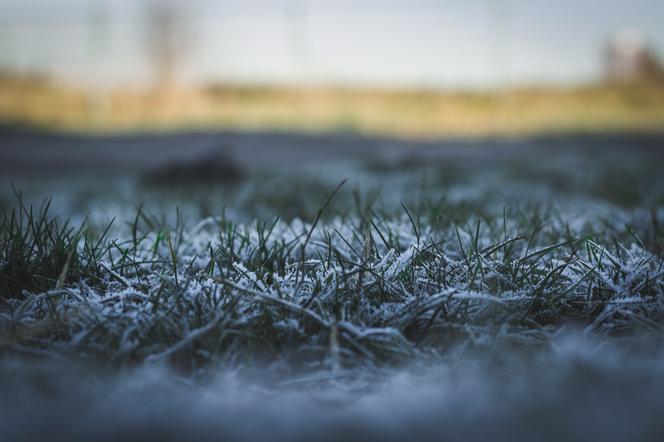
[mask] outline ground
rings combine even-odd
[[[343,134],[300,135],[281,132],[237,132],[103,137],[41,134],[14,129],[1,133],[0,168],[8,180],[1,196],[3,211],[0,233],[1,429],[13,440],[60,436],[75,440],[132,438],[305,440],[351,438],[463,440],[661,439],[663,402],[664,180],[661,175],[664,137],[659,134],[571,136],[418,141]]]

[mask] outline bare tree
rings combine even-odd
[[[177,81],[187,48],[188,34],[185,24],[184,13],[180,4],[175,0],[148,0],[146,11],[146,30],[145,39],[147,54],[152,65],[154,84],[159,88],[167,88],[173,86]]]

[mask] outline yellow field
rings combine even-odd
[[[600,86],[577,87],[573,89],[525,88],[493,93],[463,92],[373,90],[340,88],[290,88],[221,86],[195,90],[173,90],[159,93],[128,89],[118,90],[92,91],[70,85],[55,84],[44,80],[5,76],[0,78],[0,122],[7,124],[24,124],[51,129],[102,132],[124,130],[195,129],[240,129],[253,128],[293,130],[341,130],[417,137],[514,135],[539,133],[664,130],[664,87],[652,85],[612,88]]]

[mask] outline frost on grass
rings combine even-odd
[[[46,207],[32,210],[24,206],[5,213],[2,225],[0,268],[4,305],[0,311],[1,345],[4,354],[64,355],[121,365],[160,362],[194,374],[211,366],[266,366],[285,371],[333,370],[387,366],[443,356],[460,348],[486,348],[497,345],[546,346],[561,330],[576,329],[595,337],[622,337],[632,335],[662,337],[664,266],[658,241],[662,213],[654,211],[648,223],[639,211],[611,207],[603,212],[581,213],[573,203],[560,209],[538,205],[508,211],[485,206],[481,216],[460,203],[441,206],[422,204],[415,212],[405,207],[379,213],[362,205],[307,223],[300,220],[233,221],[225,217],[210,217],[189,225],[160,223],[140,210],[128,223],[114,222],[108,229],[71,226],[49,217]]]
[[[662,179],[655,173],[634,172],[631,181],[575,154],[568,162],[533,162],[524,168],[463,162],[452,176],[414,182],[400,173],[347,184],[327,206],[325,202],[336,183],[289,177],[287,181],[254,179],[229,192],[143,193],[131,186],[121,195],[85,189],[81,200],[69,188],[49,206],[32,205],[25,200],[3,205],[0,233],[0,432],[6,440],[105,440],[158,438],[162,440],[351,440],[376,439],[490,440],[662,440],[663,354],[664,216]]]

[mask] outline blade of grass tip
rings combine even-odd
[[[138,241],[137,237],[138,231],[138,226],[141,215],[141,214],[143,207],[143,203],[141,203],[138,208],[137,211],[134,221],[132,225],[132,242],[135,250],[137,249]]]
[[[342,180],[328,197],[320,209],[318,210],[317,215],[311,227],[308,232],[304,242],[301,248],[301,263],[302,271],[304,271],[305,254],[305,250],[308,243],[317,225],[325,210],[336,194],[347,181],[347,178]],[[296,275],[296,286],[299,281],[299,269]]]
[[[66,277],[70,266],[71,260],[74,254],[77,250],[78,243],[83,233],[85,227],[85,223],[83,223],[75,234],[71,241],[71,249],[68,254],[64,264],[61,272],[56,283],[55,289],[59,290],[63,288],[66,281]]]
[[[65,283],[67,274],[69,270],[69,266],[73,255],[76,249],[75,244],[70,251],[64,264],[55,286],[55,290],[60,290],[64,288]]]
[[[521,236],[517,236],[510,239],[506,239],[505,241],[495,244],[493,244],[481,250],[479,253],[484,255],[484,257],[487,257],[497,250],[510,244],[525,239]]]
[[[643,250],[647,250],[646,246],[644,244],[632,228],[631,226],[627,225],[626,224],[626,228],[628,232],[634,239],[637,243]]]
[[[117,217],[113,217],[112,219],[107,226],[98,239],[93,248],[93,252],[96,252],[106,238],[112,226],[115,222]]]
[[[522,262],[534,257],[543,255],[549,252],[558,248],[566,246],[574,243],[578,241],[577,239],[568,240],[563,242],[548,246],[542,248],[531,252],[519,259],[519,262]]]
[[[340,233],[335,227],[331,227],[332,231],[334,231],[344,244],[359,258],[361,258],[361,254],[355,249],[345,236]]]
[[[380,230],[373,220],[372,218],[370,221],[370,223],[371,225],[378,234],[381,240],[385,246],[388,251],[390,248],[389,244],[385,237]]]
[[[470,270],[470,264],[466,255],[464,247],[463,248],[463,243],[460,236],[459,230],[457,226],[455,226],[455,230],[460,249],[463,258],[466,263],[467,266]]]
[[[112,270],[112,268],[108,266],[104,263],[100,261],[100,266],[107,272],[108,272],[111,277],[122,284],[127,288],[131,288],[131,283],[125,278],[116,272]]]
[[[536,223],[529,237],[528,243],[525,251],[523,255],[524,257],[528,255],[532,246],[534,243],[535,238],[539,231],[540,227],[540,222]]]
[[[473,252],[477,255],[478,255],[479,243],[479,239],[481,223],[481,219],[478,219],[476,223],[475,236],[473,239]]]
[[[364,259],[366,263],[367,262],[370,261],[373,250],[373,237],[371,233],[371,226],[367,225],[365,229]]]
[[[523,272],[522,268],[528,257],[530,252],[530,250],[534,243],[536,237],[538,233],[541,226],[540,222],[538,220],[534,226],[529,238],[526,248],[521,258],[519,258],[516,262],[517,265],[516,274],[522,273]]]
[[[375,245],[371,232],[371,228],[372,224],[368,222],[364,216],[362,216],[362,213],[358,212],[357,215],[362,223],[362,227],[364,230],[364,251],[363,255],[366,262],[371,258],[371,254],[375,249],[377,253],[378,251]]]
[[[179,287],[179,283],[177,267],[177,258],[175,250],[171,239],[170,235],[171,234],[167,235],[167,241],[172,262],[173,269],[173,273],[175,281],[176,286]]]
[[[88,254],[87,258],[88,262],[84,270],[89,272],[90,266],[94,265],[96,266],[97,261],[101,258],[101,254],[97,257],[97,252],[104,241],[111,227],[117,218],[115,216],[107,226],[103,232],[94,245],[88,249]],[[86,231],[86,245],[87,247],[88,235]]]
[[[417,245],[419,248],[420,242],[420,233],[416,224],[411,214],[404,204],[402,203],[401,202],[401,207],[403,208],[407,215],[411,223],[416,236],[417,241]]]

